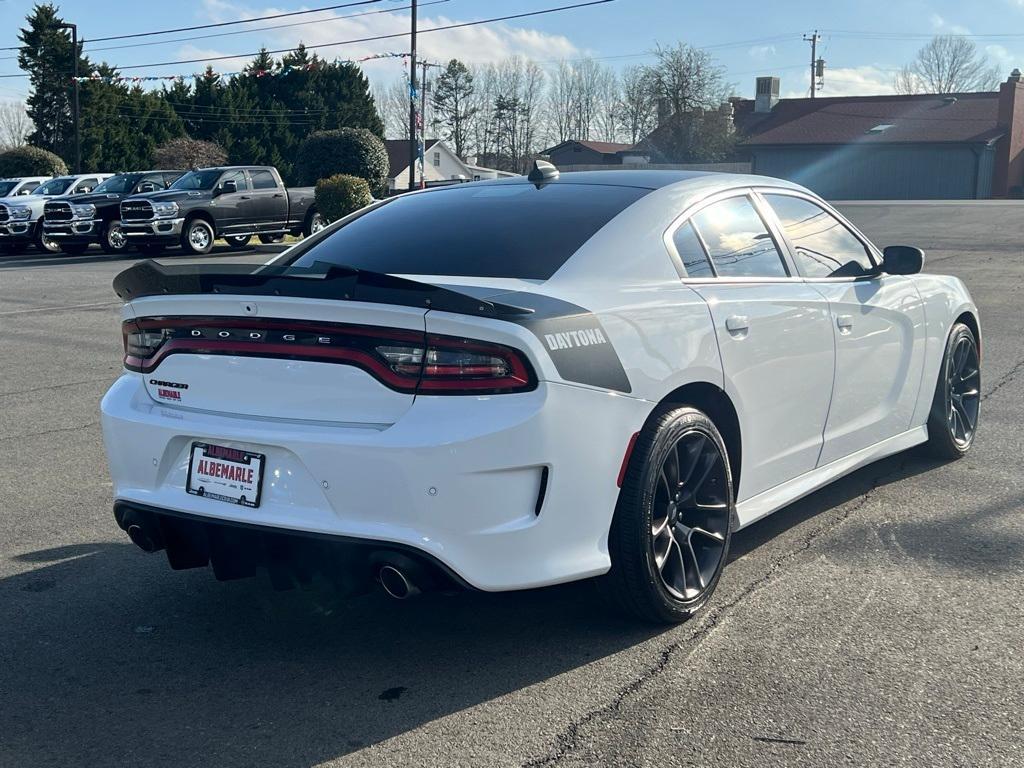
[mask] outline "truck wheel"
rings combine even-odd
[[[52,239],[46,236],[41,221],[36,225],[36,234],[34,240],[37,249],[46,253],[56,253],[60,252],[60,247],[58,243]]]
[[[326,221],[319,212],[313,211],[306,219],[303,229],[303,236],[308,237],[324,229],[327,225]]]
[[[223,238],[231,249],[241,249],[248,245],[251,239],[251,235],[244,235],[242,236],[231,236]]]
[[[260,242],[264,244],[269,244],[278,243],[282,241],[285,235],[275,234],[277,235],[269,234],[260,234],[259,237]]]
[[[165,250],[165,246],[160,244],[141,243],[137,245],[137,250],[144,255],[159,255]]]
[[[197,218],[191,220],[186,223],[181,235],[181,246],[185,252],[196,255],[206,255],[212,251],[215,237],[214,229],[205,219]]]
[[[100,232],[100,244],[104,252],[108,254],[112,254],[124,252],[129,247],[128,238],[124,233],[120,221],[114,220],[107,223]]]
[[[80,255],[85,253],[88,248],[88,243],[65,243],[60,245],[60,249],[63,253],[71,255]]]

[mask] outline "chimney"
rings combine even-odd
[[[780,77],[757,77],[756,82],[755,113],[770,113],[779,100],[780,86]]]
[[[991,193],[992,197],[1019,197],[1024,195],[1024,83],[1019,69],[1014,69],[1006,81],[1000,85],[998,96],[998,128],[1005,133],[997,142],[994,173]],[[987,190],[980,190],[979,196],[983,195]]]

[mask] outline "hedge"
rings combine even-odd
[[[370,204],[373,198],[366,180],[352,175],[337,174],[327,178],[319,180],[315,187],[315,201],[318,212],[329,222],[333,222]]]
[[[68,173],[68,168],[64,161],[56,154],[41,148],[30,146],[24,146],[0,152],[0,178],[22,177],[29,176],[60,176]]]

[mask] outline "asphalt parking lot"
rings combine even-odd
[[[1009,766],[1024,764],[1024,478],[1024,245],[1024,202],[984,204],[852,205],[843,208],[878,244],[917,244],[928,250],[928,269],[962,276],[981,308],[984,338],[983,411],[979,440],[966,460],[943,466],[908,452],[875,464],[735,535],[731,562],[707,612],[681,627],[657,630],[613,616],[587,583],[518,594],[435,596],[399,604],[375,594],[346,602],[324,591],[276,593],[258,579],[218,584],[208,571],[171,572],[162,556],[146,556],[115,527],[98,420],[98,400],[120,370],[119,306],[109,282],[128,262],[101,257],[0,259],[0,766],[336,766],[845,765]]]

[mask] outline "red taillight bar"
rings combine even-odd
[[[489,342],[384,327],[276,319],[197,317],[155,317],[123,322],[122,329],[125,351],[124,364],[127,369],[150,374],[169,356],[180,353],[294,359],[352,365],[366,371],[391,389],[411,393],[434,394],[493,394],[528,391],[536,387],[537,379],[523,353],[508,346]]]

